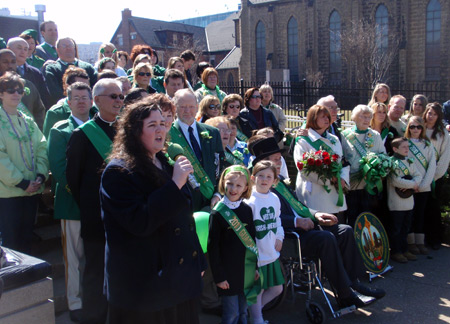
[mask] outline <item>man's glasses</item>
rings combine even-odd
[[[16,92],[20,95],[22,95],[24,93],[24,89],[22,88],[18,88],[12,89],[14,88],[8,88],[10,89],[6,89],[5,92],[7,92],[9,94],[14,94]]]
[[[124,95],[122,94],[110,94],[108,95],[98,95],[101,96],[105,96],[109,97],[114,100],[116,100],[118,97],[121,101],[122,100],[124,99]]]
[[[145,76],[150,77],[151,75],[151,73],[149,72],[139,72],[138,75],[141,76]]]
[[[220,104],[216,105],[211,104],[210,106],[209,104],[209,109],[214,110],[219,110],[221,106]]]

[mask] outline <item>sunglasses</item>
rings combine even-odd
[[[256,99],[260,99],[263,97],[260,95],[253,95],[249,98]]]
[[[240,105],[231,105],[231,104],[227,106],[227,108],[234,109],[240,109]]]
[[[141,76],[147,76],[147,77],[151,76],[151,73],[149,72],[139,72],[138,75]]]
[[[22,95],[24,93],[24,89],[22,88],[14,88],[16,89],[8,88],[10,89],[6,89],[5,92],[7,92],[9,94],[14,94],[16,92],[20,95]]]
[[[423,128],[423,126],[421,125],[411,125],[410,124],[409,129],[413,130],[414,129],[422,130]]]
[[[220,104],[216,105],[211,104],[210,106],[209,104],[209,109],[214,110],[219,110],[221,106]]]
[[[111,94],[109,95],[98,95],[101,96],[105,96],[109,97],[114,100],[116,100],[118,97],[121,101],[122,100],[124,99],[124,95],[122,94]]]

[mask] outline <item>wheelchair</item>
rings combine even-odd
[[[306,296],[306,314],[309,321],[317,324],[326,322],[326,313],[323,308],[319,303],[312,301],[312,293],[317,287],[321,291],[331,312],[333,318],[338,318],[346,314],[354,312],[357,308],[353,305],[348,307],[335,310],[332,305],[323,285],[322,280],[320,260],[315,260],[302,256],[299,233],[291,231],[285,231],[285,238],[281,252],[280,259],[282,266],[282,270],[285,277],[285,282],[282,293],[264,307],[264,310],[268,310],[273,309],[279,305],[285,300],[288,293],[290,294],[292,303],[295,303],[296,297],[300,294]],[[336,292],[332,286],[330,285],[335,297],[337,296]]]

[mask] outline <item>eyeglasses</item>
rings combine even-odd
[[[92,99],[88,96],[84,96],[80,97],[76,96],[71,99],[74,101],[86,101]]]
[[[240,105],[233,105],[231,104],[227,106],[227,108],[234,109],[240,109]]]
[[[422,130],[423,128],[423,126],[421,125],[411,125],[410,124],[409,129],[413,130],[414,129]]]
[[[249,98],[256,99],[260,99],[263,97],[260,95],[253,95]]]
[[[222,133],[227,134],[231,134],[232,131],[229,129],[222,128],[218,128],[221,134]]]
[[[212,110],[219,110],[221,106],[220,104],[216,105],[211,104],[208,108]]]
[[[138,75],[141,76],[147,76],[147,77],[151,76],[151,73],[149,72],[139,72]]]
[[[18,88],[12,89],[14,88],[8,88],[10,89],[6,89],[5,92],[7,92],[9,94],[14,94],[16,92],[20,95],[24,93],[24,89],[22,88]]]
[[[338,107],[332,107],[328,109],[331,111],[335,111],[339,112],[340,110],[340,108]]]
[[[116,100],[118,97],[121,101],[122,100],[124,99],[124,95],[122,94],[110,94],[108,95],[98,95],[101,96],[105,96],[109,97],[114,100]]]

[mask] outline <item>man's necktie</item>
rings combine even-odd
[[[188,129],[189,134],[189,138],[194,152],[198,160],[201,164],[203,164],[202,157],[202,153],[199,145],[193,133],[193,129],[190,125]]]

